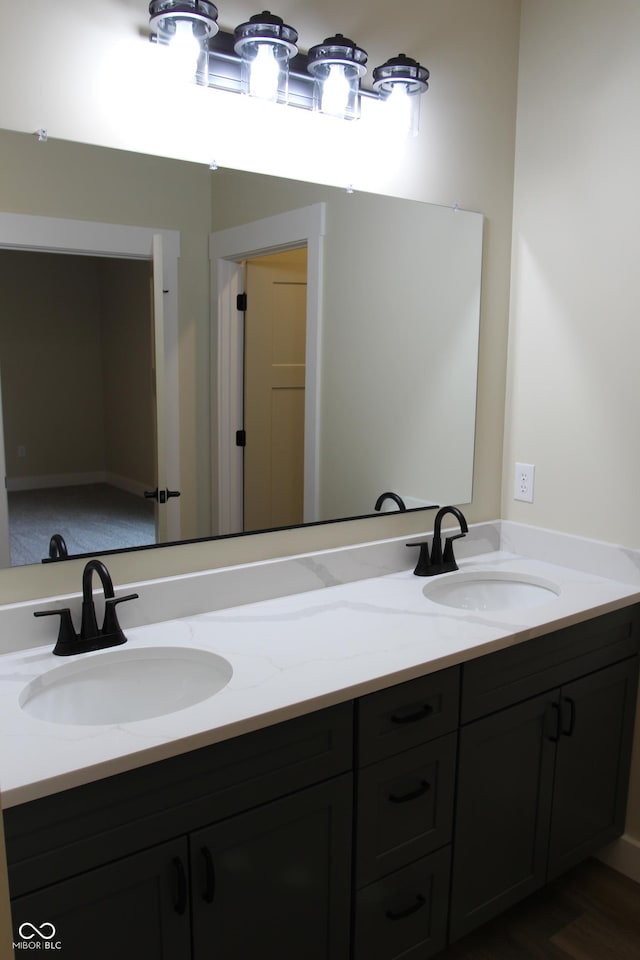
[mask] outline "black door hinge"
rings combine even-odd
[[[237,310],[240,312],[246,312],[247,308],[247,296],[246,291],[237,295]]]
[[[246,447],[246,432],[243,428],[242,430],[236,430],[236,446],[241,447]]]

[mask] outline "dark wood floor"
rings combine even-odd
[[[438,956],[438,960],[570,960],[640,960],[640,885],[593,859],[586,862],[495,920],[467,936]]]

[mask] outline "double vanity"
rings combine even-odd
[[[43,624],[30,616],[36,609],[78,603],[69,597],[0,608],[2,632],[24,619],[28,645],[0,656],[0,697],[2,796],[15,928],[45,921],[54,926],[62,957],[146,958],[259,957],[377,960],[431,956],[617,837],[624,828],[637,688],[640,623],[640,584],[630,555],[604,565],[617,579],[598,573],[598,546],[503,524],[479,524],[456,548],[460,571],[423,579],[411,573],[417,556],[396,540],[128,587],[141,595],[122,614],[126,645],[62,659],[38,644]],[[161,589],[161,620],[147,615]],[[224,599],[240,595],[243,601],[225,608]]]

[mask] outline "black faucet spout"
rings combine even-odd
[[[374,509],[378,512],[380,511],[384,503],[388,499],[396,503],[400,512],[406,512],[406,506],[402,498],[396,493],[390,491],[382,494],[377,498]]]
[[[112,579],[104,563],[96,559],[91,559],[85,566],[82,579],[82,589],[83,595],[80,637],[80,641],[94,641],[101,635],[97,625],[93,593],[93,573],[97,573],[102,585],[105,601],[114,598],[114,591]]]
[[[435,517],[431,558],[431,563],[427,575],[436,575],[457,570],[458,568],[453,551],[453,541],[465,536],[468,532],[468,524],[462,512],[457,507],[449,505],[441,508]],[[450,514],[457,519],[460,527],[460,533],[446,537],[443,551],[441,529],[443,517]]]

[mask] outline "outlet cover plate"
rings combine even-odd
[[[533,502],[535,467],[533,464],[515,463],[514,486],[514,500],[518,500],[526,502]]]

